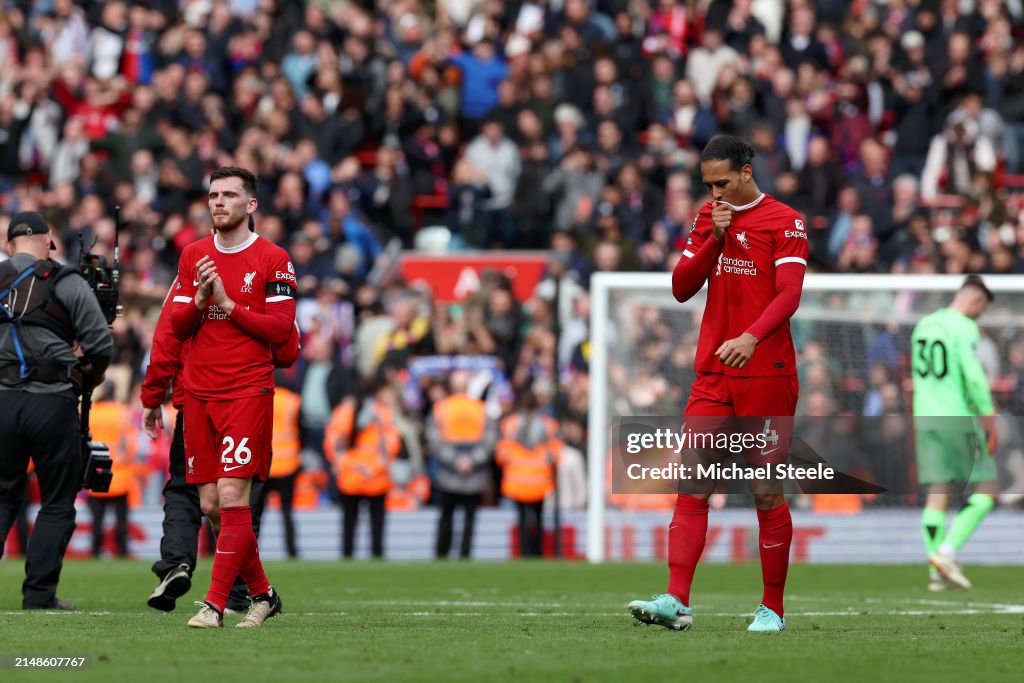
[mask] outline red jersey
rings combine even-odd
[[[177,278],[172,284],[167,296],[164,301],[154,332],[146,373],[141,389],[141,400],[144,408],[156,408],[164,405],[168,388],[173,387],[172,404],[179,410],[184,406],[184,385],[182,379],[182,369],[187,357],[188,343],[180,340],[173,332],[168,300],[177,290]]]
[[[808,239],[801,213],[763,193],[757,200],[735,210],[731,227],[724,234],[721,251],[708,276],[707,302],[702,320],[695,361],[695,371],[745,377],[795,375],[797,371],[793,343],[788,319],[759,341],[752,357],[743,368],[729,368],[714,354],[723,343],[750,330],[776,296],[776,269],[783,264],[796,264],[806,269],[808,253]],[[712,238],[712,202],[701,207],[682,258],[692,258],[706,241]]]
[[[178,281],[172,303],[172,326],[179,339],[191,341],[184,377],[186,391],[204,400],[226,400],[272,393],[274,364],[272,347],[286,344],[295,329],[295,275],[287,251],[253,233],[245,243],[231,248],[218,246],[215,235],[187,245],[179,261]],[[198,285],[196,263],[205,255],[214,261],[228,297],[237,304],[230,317],[211,301],[206,311],[199,311],[194,304],[194,296]]]

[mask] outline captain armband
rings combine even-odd
[[[266,285],[266,302],[271,302],[280,301],[289,298],[295,299],[297,295],[297,290],[293,285],[286,282],[271,282]]]

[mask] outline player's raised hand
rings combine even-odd
[[[216,275],[216,268],[214,262],[208,256],[204,256],[196,263],[196,278],[193,282],[193,286],[197,287],[196,293],[194,298],[196,307],[201,310],[205,311],[208,306],[212,292],[212,280]]]
[[[211,283],[211,297],[215,305],[219,307],[229,314],[233,308],[233,301],[228,297],[222,279],[215,273]]]
[[[736,368],[743,368],[753,355],[758,340],[751,334],[746,332],[738,337],[727,341],[722,344],[715,353],[726,366]]]
[[[153,408],[146,408],[143,413],[143,417],[142,422],[144,431],[151,439],[157,439],[159,432],[165,429],[161,406]]]
[[[732,205],[726,202],[719,201],[715,201],[712,210],[713,232],[713,237],[718,241],[722,240],[725,232],[732,224],[734,210]]]

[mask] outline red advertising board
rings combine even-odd
[[[436,256],[404,252],[400,259],[400,271],[404,280],[411,284],[419,280],[429,283],[436,299],[442,301],[456,302],[464,300],[479,288],[482,273],[486,270],[495,270],[506,275],[512,282],[514,294],[519,301],[525,301],[531,297],[536,286],[540,281],[548,265],[548,255],[544,252],[518,252],[497,251]]]

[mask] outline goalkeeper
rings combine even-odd
[[[997,492],[996,469],[993,456],[997,446],[995,411],[987,379],[976,353],[980,335],[976,321],[993,302],[993,295],[979,276],[972,275],[967,278],[949,305],[922,319],[912,333],[913,410],[915,425],[918,480],[926,489],[926,501],[922,516],[923,533],[930,564],[929,590],[940,591],[951,587],[969,589],[971,585],[956,561],[956,554],[995,504]],[[970,483],[975,490],[954,518],[948,532],[944,532],[951,496],[961,485]]]

